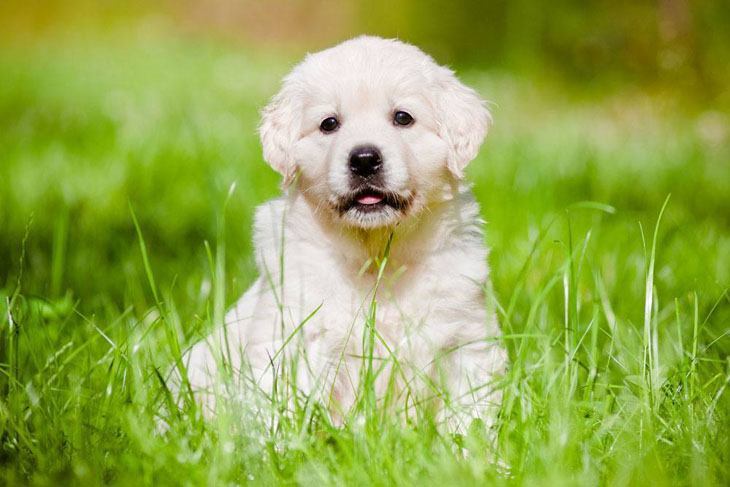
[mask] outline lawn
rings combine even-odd
[[[256,134],[257,114],[297,56],[142,32],[132,37],[113,35],[52,37],[4,47],[0,52],[0,472],[5,484],[192,484],[257,483],[427,485],[494,483],[539,485],[652,484],[727,485],[730,480],[730,294],[730,119],[725,110],[700,108],[669,93],[636,89],[580,90],[544,79],[519,77],[498,71],[464,71],[461,76],[493,102],[494,128],[468,172],[486,220],[495,299],[510,359],[498,429],[499,466],[488,458],[488,437],[476,426],[464,438],[447,435],[429,420],[406,424],[376,411],[339,429],[315,408],[296,408],[272,423],[228,413],[206,423],[190,408],[177,415],[164,410],[165,390],[159,378],[177,353],[210,330],[223,307],[231,304],[255,278],[249,227],[255,206],[278,193],[278,176],[264,164]],[[160,415],[171,425],[164,433],[158,427]]]

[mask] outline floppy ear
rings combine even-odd
[[[475,91],[461,83],[452,71],[446,68],[441,68],[437,82],[438,90],[440,90],[438,111],[439,135],[449,146],[449,153],[447,163],[447,167],[456,178],[463,178],[464,170],[468,163],[475,158],[491,124],[491,116],[483,101]]]
[[[296,165],[293,155],[293,146],[296,141],[301,125],[301,116],[302,110],[301,97],[296,96],[296,89],[285,80],[284,86],[261,112],[262,119],[259,128],[259,134],[263,149],[263,156],[270,166],[283,176],[282,186],[286,187],[293,181],[296,173]]]

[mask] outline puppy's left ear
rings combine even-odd
[[[491,116],[484,102],[474,90],[461,83],[452,71],[446,68],[440,68],[437,81],[437,88],[440,92],[438,109],[439,135],[449,146],[449,152],[447,166],[451,173],[458,178],[463,178],[465,166],[475,158],[491,124]]]
[[[285,79],[283,87],[261,112],[262,118],[259,128],[259,133],[262,145],[264,158],[270,166],[283,176],[282,186],[286,187],[293,181],[296,174],[296,164],[293,154],[293,146],[297,139],[301,126],[301,119],[302,107],[298,101],[302,98],[295,96],[296,88]]]

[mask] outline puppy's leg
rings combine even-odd
[[[244,338],[246,329],[250,324],[261,291],[261,282],[257,281],[225,316],[224,326],[214,331],[205,339],[196,343],[183,355],[182,360],[187,374],[186,378],[192,392],[194,400],[199,404],[204,415],[209,418],[214,415],[217,397],[224,392],[222,386],[227,373],[235,384],[240,382],[240,372],[247,369]],[[171,374],[168,385],[178,405],[182,405],[183,395],[187,393],[181,370],[175,366]]]
[[[502,392],[496,381],[505,371],[507,359],[506,352],[500,344],[492,341],[480,341],[463,345],[451,353],[447,385],[449,402],[444,411],[444,418],[451,432],[465,434],[473,420],[481,419],[489,431],[493,431],[502,398]]]

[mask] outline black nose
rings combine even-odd
[[[360,146],[362,147],[357,147],[352,150],[349,157],[349,166],[351,171],[358,176],[366,178],[375,174],[379,171],[382,165],[382,156],[379,150],[372,146]]]

